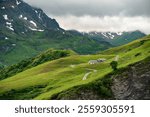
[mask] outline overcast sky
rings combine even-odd
[[[24,0],[24,1],[33,6],[41,8],[49,17],[56,19],[62,28],[67,29],[75,29],[81,31],[125,31],[140,30],[148,34],[150,34],[150,0]]]

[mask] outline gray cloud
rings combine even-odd
[[[128,17],[108,16],[102,17],[84,16],[80,17],[74,16],[69,16],[71,15],[64,17],[61,16],[55,17],[57,20],[61,25],[62,26],[66,28],[64,29],[78,29],[80,31],[88,31],[86,32],[93,31],[98,31],[103,32],[110,31],[114,32],[127,31],[140,30],[146,33],[146,34],[150,34],[150,18],[143,17],[137,16],[139,17]]]
[[[150,5],[150,0],[23,0],[33,6],[38,7],[44,10],[48,16],[49,15],[51,18],[55,18],[59,23],[62,28],[67,29],[74,29],[82,31],[119,31],[125,31],[140,30],[148,34],[150,34]]]
[[[86,15],[95,16],[99,16],[99,17],[107,15],[108,16],[120,15],[133,16],[150,16],[150,0],[23,0],[37,7],[39,7],[43,9],[49,14],[54,15],[70,15],[81,16]]]

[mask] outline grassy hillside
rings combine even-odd
[[[123,68],[119,69],[108,74],[104,77],[100,79],[98,79],[90,83],[84,85],[76,86],[67,90],[65,90],[52,96],[51,99],[63,100],[98,100],[102,99],[104,100],[108,99],[131,100],[149,100],[150,98],[150,90],[149,86],[150,80],[150,56],[145,59],[141,61],[139,61]]]
[[[24,60],[18,63],[4,68],[0,70],[0,80],[5,79],[23,71],[36,66],[41,64],[45,62],[54,60],[64,57],[72,55],[76,55],[76,53],[71,50],[58,50],[50,49],[46,51],[41,53],[41,54],[35,57]]]
[[[0,81],[0,99],[49,99],[58,93],[69,89],[73,87],[95,82],[95,80],[103,78],[106,75],[112,72],[112,70],[110,66],[110,62],[113,61],[118,55],[118,67],[121,68],[142,60],[150,56],[150,36],[148,36],[141,39],[135,41],[126,45],[111,49],[105,51],[99,54],[95,55],[75,55],[63,58],[61,58],[57,60],[50,61],[25,71],[9,78]],[[92,65],[88,64],[89,59],[90,60],[95,60],[100,58],[105,58],[106,60],[105,62],[97,64]],[[101,85],[103,84],[102,82]]]

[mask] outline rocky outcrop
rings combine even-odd
[[[115,99],[124,100],[145,100],[150,99],[150,58],[147,59],[141,62],[139,62],[133,65],[131,65],[125,69],[120,71],[119,74],[112,76],[113,80],[113,84],[111,88],[114,95]]]

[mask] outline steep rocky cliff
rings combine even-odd
[[[113,80],[112,91],[114,95],[115,99],[129,99],[127,100],[136,99],[150,99],[150,58],[146,59],[147,60],[142,61],[130,66],[124,70],[120,71],[118,74],[113,76]]]

